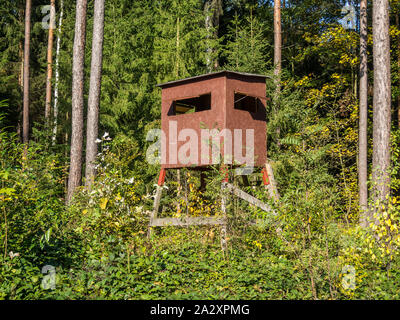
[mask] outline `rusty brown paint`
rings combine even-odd
[[[266,149],[266,89],[265,76],[226,71],[218,72],[171,82],[159,85],[162,90],[161,123],[161,127],[166,136],[166,144],[162,143],[162,149],[166,154],[166,162],[161,164],[162,168],[200,167],[201,161],[201,151],[199,154],[197,164],[181,164],[177,158],[177,163],[172,163],[169,151],[170,140],[169,121],[176,121],[178,134],[183,129],[193,129],[198,134],[198,146],[200,151],[201,141],[201,128],[231,129],[232,134],[234,129],[254,129],[254,146],[255,166],[264,166],[267,154]],[[211,110],[207,110],[188,114],[170,115],[173,101],[188,97],[193,97],[211,93]],[[235,92],[245,93],[252,96],[260,98],[261,106],[255,114],[248,111],[234,109],[234,98]],[[188,141],[177,141],[177,151],[178,149]],[[245,142],[245,135],[243,132],[242,141]],[[221,152],[223,156],[223,148],[221,145]],[[243,143],[243,148],[246,148],[245,143]],[[210,162],[211,160],[211,150],[210,152]]]

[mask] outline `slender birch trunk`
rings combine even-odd
[[[360,218],[360,222],[361,226],[366,227],[368,223],[367,220],[367,208],[368,196],[367,179],[368,178],[367,171],[368,166],[367,163],[367,148],[368,144],[367,139],[368,117],[368,72],[367,61],[368,57],[367,50],[368,24],[367,26],[367,0],[361,0],[360,5],[360,73],[359,118],[359,153],[358,160],[359,196]]]
[[[26,0],[25,19],[25,32],[24,55],[24,64],[23,87],[23,143],[25,144],[24,153],[24,159],[27,154],[27,148],[29,140],[29,106],[30,84],[30,79],[29,75],[30,69],[29,70],[30,54],[30,47],[31,19],[31,0]]]
[[[53,120],[53,129],[52,144],[55,145],[57,135],[58,119],[58,109],[59,87],[59,66],[60,50],[62,30],[63,16],[64,8],[64,4],[63,0],[61,0],[60,5],[60,13],[58,27],[57,38],[56,51],[55,74],[55,82],[54,95]]]

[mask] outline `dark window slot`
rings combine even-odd
[[[238,110],[249,111],[247,112],[257,113],[258,110],[262,109],[262,103],[259,98],[245,94],[235,92],[234,99],[234,108]]]
[[[210,93],[202,95],[173,101],[173,103],[174,115],[187,114],[203,111],[212,109],[211,108],[211,93]]]

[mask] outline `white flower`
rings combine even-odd
[[[109,133],[107,132],[105,132],[102,138],[104,139],[108,137],[109,135]]]
[[[14,253],[12,252],[14,251],[10,251],[9,254],[11,259],[15,258],[13,257],[18,257],[19,255],[19,253],[18,252]]]
[[[97,144],[102,142],[103,141],[97,138],[95,141],[96,144],[97,142]]]

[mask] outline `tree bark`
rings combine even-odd
[[[390,136],[391,114],[390,50],[389,29],[389,5],[388,0],[373,0],[373,53],[374,75],[373,122],[373,159],[372,163],[373,195],[374,205],[378,201],[385,202],[390,190],[390,177],[389,173],[390,159]]]
[[[277,112],[279,105],[279,100],[281,89],[281,85],[280,83],[281,79],[282,57],[282,41],[281,18],[281,0],[274,0],[274,69],[274,74],[276,78],[276,87],[274,100],[275,110]],[[277,138],[277,145],[280,149],[280,127],[278,126],[276,130]]]
[[[359,147],[358,166],[359,188],[360,225],[364,227],[367,227],[367,206],[368,198],[367,177],[368,179],[367,170],[368,167],[367,162],[367,144],[368,146],[367,138],[368,116],[368,70],[367,61],[368,57],[367,52],[367,39],[368,35],[367,14],[367,0],[361,0],[360,5],[360,79],[359,102]]]
[[[282,35],[281,37],[282,32],[281,27],[281,1],[279,0],[274,0],[274,58],[275,74],[278,78],[280,76],[281,70],[282,40]],[[279,83],[276,85],[280,87],[280,84]]]
[[[400,89],[400,33],[397,38],[397,58],[398,76],[398,86]],[[397,98],[397,108],[398,124],[399,129],[400,127],[400,93]],[[400,17],[399,19],[400,12],[396,12],[396,26],[398,31],[400,31]]]
[[[56,50],[56,60],[55,64],[56,68],[55,73],[55,77],[54,100],[54,106],[53,111],[54,113],[53,118],[54,116],[53,123],[53,131],[52,144],[55,145],[57,135],[58,117],[58,109],[59,87],[59,63],[60,49],[62,29],[64,6],[63,0],[61,0],[60,5],[60,15],[59,19],[57,39]]]
[[[72,130],[71,139],[70,162],[68,186],[67,199],[65,200],[69,203],[76,188],[81,184],[82,164],[83,127],[84,90],[84,66],[86,31],[86,22],[87,0],[77,0],[76,7],[76,12],[75,31],[73,53],[72,80],[72,111],[71,122]]]
[[[95,0],[94,9],[93,35],[91,68],[90,79],[90,83],[88,103],[87,134],[86,157],[86,186],[90,187],[96,172],[95,167],[95,163],[97,152],[97,145],[96,141],[98,134],[98,130],[99,108],[101,88],[102,65],[104,33],[104,22],[105,0]]]
[[[19,72],[18,81],[20,87],[20,91],[21,97],[22,99],[23,94],[23,90],[24,60],[24,45],[22,39],[19,43],[19,50],[20,68]],[[18,107],[18,112],[17,131],[17,135],[21,142],[22,124],[22,118],[23,104],[23,100],[22,103]],[[24,22],[23,20],[22,25]]]
[[[176,52],[175,71],[175,78],[178,79],[179,77],[180,55],[180,19],[181,18],[177,17],[176,28]]]
[[[24,52],[22,40],[19,43],[19,50],[20,66],[20,70],[18,78],[18,82],[20,86],[21,90],[22,93],[23,91],[23,83],[24,65]]]
[[[214,39],[214,40],[218,38],[218,33],[220,16],[223,14],[222,4],[222,0],[207,0],[204,5],[205,19],[205,25],[207,32],[207,38],[210,39]],[[207,71],[211,72],[219,67],[219,63],[218,58],[214,58],[215,52],[215,48],[210,45],[207,49],[206,56],[206,63]]]
[[[27,154],[27,147],[29,140],[29,106],[30,84],[29,69],[30,53],[30,44],[31,22],[31,0],[26,0],[25,19],[25,31],[24,54],[24,64],[23,87],[23,143],[25,144],[24,153],[25,158]]]
[[[48,121],[50,115],[51,105],[51,93],[52,89],[51,85],[52,77],[52,71],[53,57],[52,59],[53,51],[54,26],[55,24],[55,0],[51,0],[50,3],[51,8],[50,11],[50,19],[48,39],[47,62],[47,74],[46,89],[45,112],[45,119]]]

